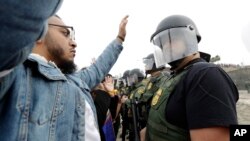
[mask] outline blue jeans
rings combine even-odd
[[[47,19],[51,16],[56,13],[56,12],[60,7],[63,0],[0,0],[0,63],[0,72],[10,69],[16,66],[21,63],[27,58],[35,44],[35,41],[39,39],[45,35],[47,28]]]

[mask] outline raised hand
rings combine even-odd
[[[114,82],[112,76],[106,76],[104,82],[103,83],[104,89],[108,92],[110,92],[114,90]]]
[[[121,42],[124,42],[126,35],[126,27],[128,20],[127,20],[129,16],[127,14],[122,20],[119,26],[119,31],[117,37]]]

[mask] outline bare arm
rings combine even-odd
[[[190,130],[191,141],[229,141],[230,136],[229,129],[230,128],[220,127],[212,127],[210,128],[194,129]]]

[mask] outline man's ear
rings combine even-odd
[[[40,39],[36,41],[36,46],[43,46],[44,44],[44,39]]]
[[[40,52],[40,51],[44,45],[43,46],[44,40],[42,39],[40,39],[36,41],[35,44],[34,48],[32,50],[33,54],[34,53]]]
[[[41,44],[43,41],[44,40],[40,39],[36,41],[37,44]]]

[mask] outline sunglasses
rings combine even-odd
[[[73,27],[71,26],[60,25],[54,24],[47,24],[50,26],[54,26],[63,28],[67,30],[67,32],[65,36],[68,38],[72,39],[70,40],[75,40],[75,31]]]

